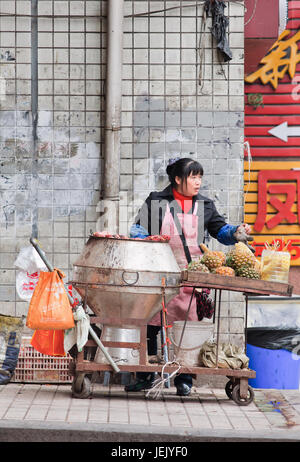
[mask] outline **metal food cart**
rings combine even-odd
[[[140,333],[138,341],[112,341],[101,335],[101,340],[105,348],[115,348],[130,349],[138,352],[138,362],[134,364],[118,364],[118,370],[126,372],[143,372],[174,373],[178,368],[175,364],[149,363],[147,355],[147,322],[162,308],[162,300],[166,303],[178,292],[180,287],[192,287],[192,292],[189,304],[190,307],[196,288],[208,288],[214,290],[216,334],[217,350],[216,365],[218,365],[218,357],[220,330],[220,314],[223,290],[239,292],[245,296],[245,345],[247,340],[246,335],[248,304],[248,295],[270,295],[291,296],[293,287],[288,284],[202,273],[194,271],[180,271],[170,247],[167,243],[130,239],[122,240],[107,238],[98,238],[90,236],[81,255],[74,265],[72,284],[82,297],[85,307],[89,307],[95,315],[89,319],[92,324],[101,324],[103,330],[109,326],[138,329]],[[252,402],[254,397],[253,389],[248,385],[248,379],[255,378],[256,372],[247,368],[243,369],[195,367],[181,365],[179,373],[226,376],[229,380],[225,388],[227,396],[239,405],[245,406]],[[108,361],[101,362],[85,359],[85,350],[79,352],[73,363],[74,380],[72,386],[73,397],[86,398],[91,395],[91,385],[88,375],[95,371],[115,371]],[[85,348],[98,346],[93,339],[87,341]]]

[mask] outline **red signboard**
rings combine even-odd
[[[252,225],[256,256],[260,256],[266,243],[281,242],[283,247],[288,242],[292,266],[300,266],[300,29],[300,1],[288,1],[288,22],[285,30],[279,37],[274,39],[272,44],[261,59],[259,46],[256,68],[251,61],[245,85],[245,139],[248,147],[245,151],[245,192],[244,221]],[[249,35],[245,27],[245,38],[256,37],[251,39],[259,44],[265,35]],[[275,13],[268,16],[278,25],[274,19]],[[266,3],[257,1],[261,8]]]

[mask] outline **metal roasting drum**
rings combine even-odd
[[[121,239],[97,237],[91,236],[85,245],[81,254],[74,264],[72,283],[81,296],[96,316],[112,319],[116,320],[110,325],[120,325],[120,320],[123,327],[130,327],[136,325],[130,323],[130,319],[148,321],[162,308],[162,279],[165,278],[165,299],[166,303],[178,293],[181,280],[181,272],[171,248],[167,242],[160,242],[130,239]],[[126,319],[126,324],[121,322]]]

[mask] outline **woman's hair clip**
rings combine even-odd
[[[181,157],[175,157],[177,158],[173,158],[169,159],[168,164],[168,166],[172,165],[177,162],[180,158]]]

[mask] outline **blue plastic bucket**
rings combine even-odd
[[[300,377],[300,356],[297,356],[289,351],[284,349],[276,350],[267,349],[247,344],[247,355],[249,358],[249,368],[256,371],[256,378],[248,381],[249,385],[254,388],[271,389],[299,389]]]

